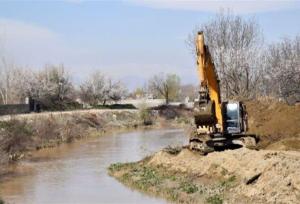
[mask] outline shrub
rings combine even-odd
[[[27,147],[30,142],[31,144],[33,131],[30,125],[25,121],[23,121],[12,119],[12,120],[0,122],[0,128],[2,133],[0,138],[1,150],[7,153],[12,154],[26,150]]]
[[[141,105],[139,109],[139,114],[140,118],[144,125],[152,125],[153,123],[152,115],[150,110],[147,108],[146,104],[141,104]]]
[[[183,189],[181,190],[187,193],[190,194],[194,193],[198,191],[198,187],[194,184],[190,182],[183,182],[182,184],[181,182],[180,189]]]

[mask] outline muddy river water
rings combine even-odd
[[[137,131],[125,133],[114,134],[82,140],[71,144],[65,144],[55,148],[41,150],[29,161],[25,161],[20,163],[15,166],[16,175],[0,183],[0,194],[6,203],[38,204],[67,203],[167,203],[163,200],[157,199],[127,188],[113,178],[108,175],[107,168],[111,163],[137,161],[148,155],[169,145],[181,145],[187,143],[187,138],[184,134],[183,130],[178,129],[172,130],[169,129],[165,130],[159,130]]]

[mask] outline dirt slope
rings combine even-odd
[[[181,172],[185,174],[208,178],[208,180],[223,180],[227,178],[235,178],[238,184],[234,186],[226,193],[225,198],[229,203],[278,203],[296,203],[300,201],[300,153],[292,151],[287,152],[283,151],[272,151],[264,150],[258,151],[243,148],[235,150],[229,150],[222,152],[217,152],[211,153],[206,156],[201,156],[184,148],[178,155],[173,155],[164,151],[157,152],[149,161],[147,165],[156,166],[162,166],[171,171]]]
[[[246,102],[247,109],[249,117],[248,121],[249,125],[249,132],[259,135],[261,139],[260,143],[260,147],[269,149],[278,150],[300,150],[300,105],[288,105],[283,103],[277,102],[270,100],[262,100],[258,101],[250,101]]]

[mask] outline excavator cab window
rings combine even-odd
[[[228,103],[227,106],[226,116],[227,120],[237,120],[238,118],[238,111],[239,113],[238,105],[235,103]]]
[[[240,133],[241,132],[240,123],[240,111],[239,104],[237,103],[232,103],[228,102],[225,106],[225,131],[230,134]]]

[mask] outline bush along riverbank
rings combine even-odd
[[[20,117],[16,116],[8,120],[0,121],[0,167],[2,167],[9,163],[19,160],[26,157],[27,153],[43,148],[52,147],[56,146],[62,143],[68,143],[78,139],[90,136],[97,136],[113,130],[123,130],[137,127],[142,125],[138,111],[128,110],[117,111],[94,110],[95,111],[80,112],[76,112],[65,114],[52,114],[50,113],[41,115],[37,114],[29,115],[25,117]]]
[[[168,120],[160,116],[159,114],[149,110],[90,110],[86,111],[54,112],[39,114],[17,115],[0,121],[0,178],[6,174],[5,168],[8,164],[27,157],[32,152],[44,148],[54,147],[62,143],[69,143],[82,138],[101,135],[109,133],[113,131],[123,131],[140,128],[182,127],[187,124],[181,117],[177,117],[176,119]]]

